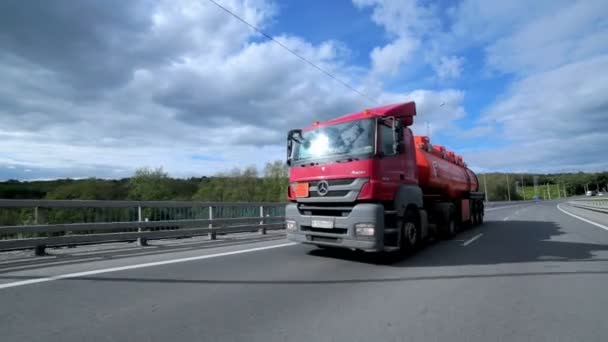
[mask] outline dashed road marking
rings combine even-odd
[[[462,246],[466,246],[472,243],[476,240],[480,238],[480,237],[484,234],[480,233],[474,236],[470,239],[466,241],[462,244]]]

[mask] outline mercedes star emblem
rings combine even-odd
[[[324,181],[320,181],[317,186],[317,193],[321,196],[326,196],[329,190],[329,186],[328,182],[323,180]]]

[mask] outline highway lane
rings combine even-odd
[[[605,312],[608,305],[608,232],[558,211],[554,201],[488,211],[484,226],[463,232],[452,240],[437,243],[398,263],[390,265],[377,264],[377,260],[361,253],[327,251],[300,245],[292,245],[168,264],[111,272],[0,289],[0,327],[3,341],[43,340],[48,341],[116,341],[133,340],[156,341],[371,341],[440,341],[605,341],[608,337]],[[3,284],[40,277],[184,258],[284,245],[284,239],[245,244],[114,259],[100,259],[51,267],[0,270],[0,279]]]

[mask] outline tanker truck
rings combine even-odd
[[[460,156],[442,146],[432,144],[428,136],[414,136],[410,128],[417,111],[414,101],[369,109],[314,124],[308,127],[289,131],[287,142],[287,162],[289,169],[288,203],[285,212],[287,238],[292,241],[324,247],[339,247],[370,252],[386,252],[399,255],[413,251],[429,239],[450,238],[464,227],[483,224],[484,214],[484,193],[478,191],[478,180]]]

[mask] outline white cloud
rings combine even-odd
[[[210,174],[233,167],[254,164],[260,166],[266,161],[284,158],[284,140],[287,129],[307,125],[312,122],[370,106],[369,102],[287,52],[273,42],[258,39],[251,29],[207,2],[189,1],[172,2],[160,1],[153,9],[118,17],[123,22],[102,26],[130,28],[122,35],[103,35],[105,29],[80,31],[83,37],[71,37],[72,29],[66,31],[64,41],[98,42],[95,60],[113,60],[92,69],[77,62],[89,58],[70,46],[45,52],[54,56],[47,58],[15,44],[23,33],[19,25],[27,25],[27,30],[37,39],[31,49],[42,49],[46,32],[40,31],[49,23],[68,19],[53,17],[58,11],[48,11],[35,22],[25,22],[2,28],[7,38],[0,38],[0,71],[3,76],[0,86],[0,134],[3,140],[0,151],[2,161],[22,168],[55,170],[79,170],[79,175],[119,172],[113,176],[128,175],[137,167],[162,165],[174,176]],[[345,63],[348,53],[343,43],[328,41],[314,45],[299,37],[280,35],[278,40],[346,82],[357,85],[367,71]],[[264,27],[275,8],[264,1],[233,1],[222,3],[257,26]],[[122,50],[106,49],[112,40],[122,40]],[[364,92],[378,96],[381,88],[371,87]],[[88,22],[91,27],[101,26],[93,16]],[[72,60],[72,68],[66,69],[67,60]],[[53,42],[59,37],[46,37]]]
[[[410,59],[413,52],[418,46],[419,42],[413,39],[402,37],[382,47],[375,47],[370,54],[372,62],[372,72],[378,76],[385,75],[391,75],[393,76],[397,74],[402,64],[406,63]]]
[[[464,57],[452,56],[441,56],[438,61],[433,63],[433,67],[439,79],[443,80],[459,78],[463,70],[464,61]]]
[[[436,7],[432,5],[424,5],[421,1],[415,0],[352,0],[356,7],[360,8],[373,7],[372,20],[376,23],[384,27],[388,33],[397,37],[408,36],[418,36],[429,35],[435,32],[440,26],[440,21],[436,14]]]
[[[499,71],[520,74],[546,70],[602,53],[608,52],[608,21],[605,15],[608,11],[608,1],[577,1],[551,11],[547,11],[530,21],[520,26],[515,31],[505,35],[487,47],[486,52],[487,65],[491,68]]]
[[[486,148],[471,155],[472,160],[485,167],[511,168],[516,167],[531,170],[588,170],[608,169],[608,163],[603,156],[608,145],[608,75],[600,70],[608,70],[608,55],[603,55],[567,65],[548,71],[531,75],[514,83],[502,99],[492,105],[482,116],[480,121],[482,125],[498,126],[501,130],[501,135],[493,137],[511,142],[503,148]],[[503,156],[500,158],[490,157],[497,155]]]
[[[564,0],[511,1],[464,0],[454,7],[448,8],[447,12],[452,22],[449,32],[449,36],[445,43],[452,43],[452,45],[467,46],[482,43],[487,43],[512,32],[513,30],[534,20],[540,16],[551,12],[570,3],[570,1]]]
[[[354,5],[361,9],[369,7],[373,8],[372,19],[375,23],[384,28],[391,39],[389,44],[375,47],[370,54],[373,69],[372,76],[380,77],[385,76],[397,76],[402,66],[419,54],[419,50],[423,47],[424,40],[437,32],[440,27],[440,21],[436,15],[436,8],[430,5],[426,6],[419,1],[415,0],[392,1],[388,0],[353,0]]]

